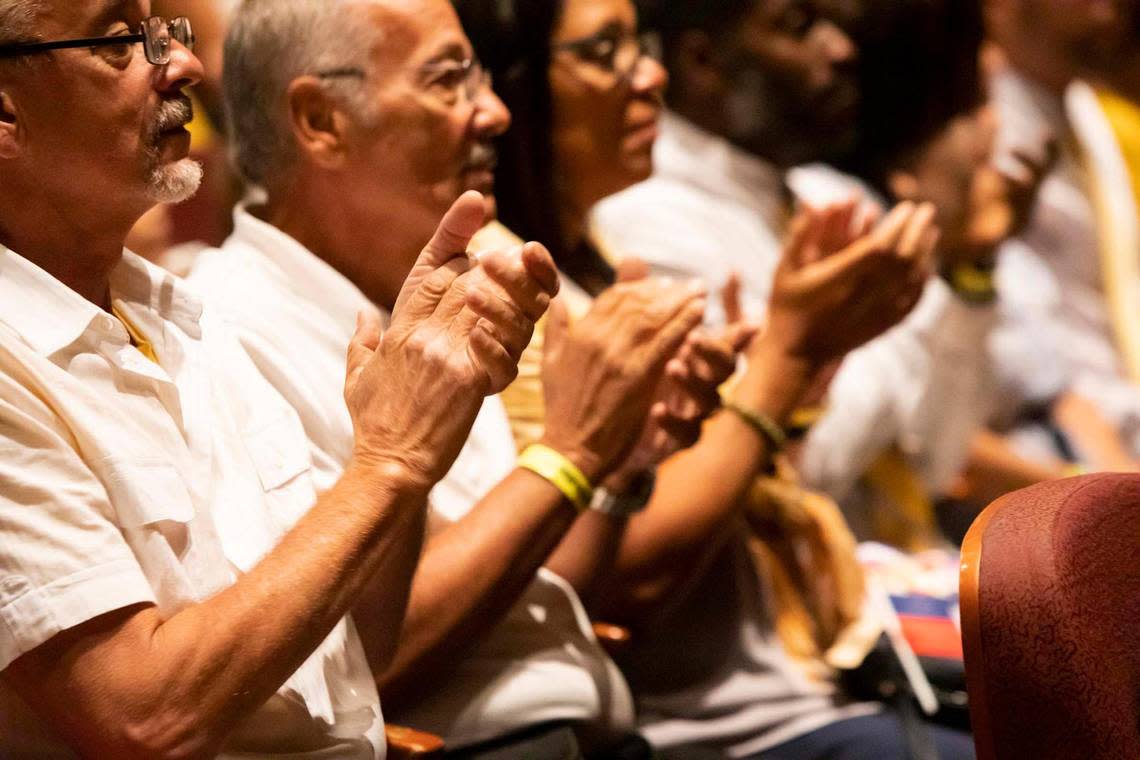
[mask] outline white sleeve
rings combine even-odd
[[[65,429],[55,423],[45,404],[7,377],[0,376],[0,548],[0,670],[60,633],[106,613],[136,604],[155,603],[154,593],[132,551],[116,523],[116,513],[101,482],[81,459]]]
[[[984,347],[997,318],[995,307],[970,305],[955,297],[942,280],[932,280],[918,307],[901,325],[848,356],[829,392],[828,412],[807,438],[800,469],[807,483],[839,499],[845,498],[860,478],[893,445],[897,445],[930,490],[944,490],[966,460],[972,438],[986,420],[991,392],[989,356]]]

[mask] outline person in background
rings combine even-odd
[[[475,267],[464,253],[465,238],[481,221],[481,208],[453,208],[418,259],[383,337],[377,319],[365,314],[351,343],[343,394],[354,429],[350,467],[318,497],[307,442],[297,416],[260,376],[238,344],[183,283],[123,249],[126,232],[155,203],[180,201],[196,191],[202,169],[188,158],[189,89],[202,77],[189,20],[154,17],[147,1],[74,3],[58,0],[0,1],[0,429],[0,569],[5,580],[0,595],[0,756],[45,758],[290,757],[384,757],[383,718],[367,658],[384,665],[391,657],[422,536],[428,491],[453,462],[484,398],[510,381],[534,321],[502,318],[493,300],[538,317],[556,289],[555,270],[546,250],[491,254]],[[379,600],[371,649],[356,634],[349,611],[364,596]]]
[[[656,5],[665,59],[673,75],[652,179],[597,206],[593,219],[600,238],[617,249],[646,259],[658,271],[701,276],[714,288],[735,271],[741,277],[747,310],[761,317],[778,253],[778,240],[785,234],[795,198],[786,181],[792,167],[836,157],[851,149],[858,137],[859,94],[855,66],[857,51],[851,39],[819,14],[811,2],[689,2],[681,0]],[[939,439],[930,426],[947,397],[982,374],[982,358],[963,348],[992,326],[992,307],[978,308],[937,280],[931,280],[914,315],[876,344],[847,358],[825,406],[816,403],[802,411],[798,433],[831,410],[830,435],[816,435],[804,455],[815,482],[844,497],[868,475],[881,482],[874,489],[918,494],[920,503],[892,507],[905,515],[918,509],[929,524],[930,494],[960,453],[934,456]],[[881,410],[889,408],[895,419],[885,439],[870,447],[850,447],[842,425],[845,408],[869,409],[868,399]],[[908,377],[918,356],[961,355],[932,388]],[[874,529],[868,520],[855,520],[856,533],[865,537]],[[857,438],[862,415],[851,417]],[[837,394],[858,387],[854,398]],[[883,362],[894,362],[894,369],[883,370]]]
[[[843,613],[835,614],[834,597],[809,596],[803,606],[827,608],[821,629],[808,629],[804,650],[787,650],[776,627],[771,574],[794,565],[763,564],[750,543],[779,554],[796,546],[821,561],[812,542],[781,544],[772,531],[781,521],[748,505],[755,478],[769,467],[782,437],[777,422],[796,406],[821,366],[900,319],[921,289],[923,267],[867,267],[865,280],[850,267],[863,241],[828,259],[823,254],[851,243],[854,206],[849,204],[810,215],[797,223],[774,285],[767,330],[748,348],[749,368],[730,393],[726,408],[709,421],[696,445],[658,467],[656,489],[644,510],[631,514],[620,545],[617,578],[585,593],[603,618],[632,626],[633,640],[622,662],[638,701],[641,728],[664,756],[749,756],[769,750],[799,757],[829,746],[855,747],[876,757],[903,756],[901,733],[893,717],[862,719],[878,710],[874,705],[851,704],[837,688],[817,646],[843,627]],[[514,126],[501,138],[498,177],[500,222],[523,235],[545,229],[565,279],[575,282],[583,294],[604,289],[610,265],[588,230],[586,213],[601,199],[649,176],[664,76],[639,45],[635,9],[623,0],[573,0],[552,4],[458,1],[464,25],[514,116]],[[930,211],[906,203],[870,239],[880,251],[930,252]],[[541,399],[517,382],[504,396],[524,443],[532,420],[541,416]],[[824,575],[841,597],[859,582],[824,562],[807,571],[813,580]],[[838,546],[827,546],[853,564],[853,543],[843,543],[842,519],[832,512]],[[812,525],[821,508],[814,500],[796,499],[800,519]],[[536,345],[519,379],[534,375]],[[853,305],[865,298],[876,305],[860,310]],[[842,321],[849,329],[836,336],[835,325]]]
[[[338,386],[357,310],[396,311],[400,284],[414,268],[417,245],[456,198],[477,227],[494,208],[492,140],[508,128],[510,115],[492,90],[447,0],[246,0],[235,11],[225,49],[225,101],[238,165],[247,182],[264,190],[264,200],[236,207],[234,235],[198,263],[192,281],[219,304],[262,373],[297,409],[312,443],[318,489],[334,482],[351,462],[353,427]],[[596,640],[572,582],[557,559],[565,555],[602,573],[608,545],[590,538],[590,525],[609,519],[591,508],[593,485],[606,486],[617,500],[639,499],[640,472],[660,458],[654,446],[699,423],[715,385],[703,391],[685,420],[670,416],[658,401],[659,387],[688,381],[684,371],[665,377],[666,367],[703,314],[703,287],[648,281],[621,285],[555,342],[542,386],[552,410],[537,446],[517,455],[500,399],[488,398],[454,467],[431,495],[429,534],[412,583],[407,615],[392,662],[375,661],[386,712],[398,722],[442,735],[451,751],[466,757],[609,755],[631,741],[632,709],[626,684]],[[365,642],[382,634],[383,619],[364,602],[353,616]],[[486,306],[524,323],[537,316],[494,301]],[[462,195],[473,190],[486,194],[480,204]]]
[[[997,273],[1006,314],[994,345],[1004,403],[996,419],[1021,453],[1044,462],[1069,462],[1092,469],[1133,469],[1140,449],[1140,399],[1137,390],[1140,346],[1132,284],[1140,276],[1134,259],[1140,246],[1135,203],[1119,147],[1093,91],[1078,79],[1117,67],[1115,52],[1128,28],[1120,0],[989,0],[985,3],[988,35],[1004,54],[1005,64],[991,80],[999,118],[998,161],[1019,149],[1031,152],[1041,133],[1052,134],[1058,147],[1058,160],[1044,183],[1026,230],[1002,249]]]
[[[929,283],[927,297],[908,327],[857,352],[830,391],[836,407],[810,431],[799,466],[806,482],[840,499],[858,534],[907,548],[928,548],[942,542],[932,503],[961,488],[959,474],[967,471],[967,493],[976,499],[985,484],[999,481],[1012,489],[1063,475],[1061,468],[1046,468],[1007,452],[1005,460],[988,453],[996,438],[985,430],[996,389],[986,344],[1000,317],[993,274],[999,244],[1024,227],[1045,167],[1024,156],[1016,160],[1014,176],[1001,175],[994,163],[995,118],[988,101],[980,59],[983,31],[981,3],[863,1],[855,33],[861,52],[858,64],[859,120],[855,147],[835,164],[865,184],[879,198],[933,203],[942,235],[939,246],[940,278]],[[937,335],[949,299],[977,312],[975,319],[961,319],[962,334]],[[887,467],[892,450],[920,476],[909,489],[905,469]],[[990,502],[972,505],[966,519]],[[799,169],[797,179],[813,170]]]

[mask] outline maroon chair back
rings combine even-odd
[[[1101,474],[1046,483],[1008,495],[991,505],[975,523],[964,544],[961,583],[962,620],[971,715],[979,760],[1137,760],[1140,756],[1140,475]]]

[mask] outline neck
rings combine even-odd
[[[1010,65],[1023,76],[1049,91],[1058,98],[1063,97],[1068,86],[1075,76],[1070,67],[1065,64],[1063,55],[1052,51],[1046,53],[1038,52],[1033,44],[1020,44],[1020,41],[1013,41],[1004,46],[1006,57]]]
[[[316,182],[297,181],[280,186],[279,192],[270,191],[266,206],[255,210],[257,216],[286,234],[327,263],[348,279],[373,303],[391,311],[408,272],[395,271],[392,265],[406,258],[395,254],[400,244],[396,237],[386,232],[399,226],[362,222],[366,217],[354,213],[350,205],[342,202],[343,196]]]
[[[587,214],[578,210],[568,203],[563,203],[559,213],[560,234],[561,238],[560,242],[561,250],[571,256],[580,247],[586,236]]]
[[[34,264],[101,309],[109,311],[111,306],[109,282],[112,271],[120,263],[126,236],[142,212],[110,212],[106,209],[92,210],[71,202],[55,202],[36,192],[23,192],[17,187],[10,187],[0,198],[0,243]]]
[[[727,119],[724,114],[724,107],[717,97],[691,97],[684,93],[677,92],[675,97],[670,97],[668,107],[672,112],[705,131],[731,141]]]
[[[784,171],[802,162],[798,160],[788,160],[794,149],[791,141],[778,138],[777,134],[770,130],[764,132],[762,136],[750,137],[747,141],[734,134],[725,115],[726,105],[719,96],[692,98],[680,97],[668,104],[672,111],[694,125],[733,144],[740,149]]]
[[[560,206],[560,219],[561,235],[560,248],[555,254],[555,260],[563,274],[588,293],[596,296],[612,284],[613,273],[608,263],[592,247],[586,246],[589,206],[585,204],[578,204],[565,200]]]

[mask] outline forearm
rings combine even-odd
[[[502,614],[515,603],[575,520],[575,509],[552,484],[528,470],[518,469],[488,494],[468,515],[430,538],[415,574],[409,602],[394,659],[379,680],[386,705],[417,697],[417,688],[434,681],[426,676],[446,671],[471,642],[476,641],[501,619]]]
[[[54,650],[52,641],[13,665],[6,675],[79,746],[95,755],[120,757],[213,756],[233,728],[264,704],[313,652],[346,613],[368,579],[386,576],[394,592],[413,569],[393,560],[395,548],[421,540],[426,489],[405,485],[396,473],[376,469],[352,468],[257,566],[224,591],[163,621],[152,607],[85,634],[81,643],[65,634]],[[56,701],[66,695],[67,705]]]
[[[1137,470],[1137,462],[1133,459],[1116,426],[1107,419],[1095,403],[1073,392],[1069,392],[1056,401],[1053,408],[1053,416],[1058,426],[1072,442],[1084,461],[1090,464],[1092,470],[1129,472]]]
[[[1050,466],[1027,460],[1019,456],[1002,436],[987,430],[979,433],[972,442],[970,457],[962,477],[963,485],[960,496],[980,509],[1006,494],[1044,481],[1064,477],[1063,463],[1058,460],[1054,465]]]
[[[620,546],[626,523],[624,519],[612,517],[595,510],[588,510],[577,519],[571,529],[545,564],[547,568],[567,581],[584,601],[589,599],[599,579],[605,577],[611,569]]]
[[[731,523],[755,479],[770,465],[772,453],[768,441],[735,413],[722,410],[707,423],[697,444],[666,462],[658,469],[656,490],[646,510],[631,519],[620,547],[616,570],[624,591],[622,601],[654,606],[659,596],[689,574],[707,553],[707,549]],[[793,363],[775,352],[762,351],[755,355],[732,395],[737,403],[762,413],[782,425],[810,383],[813,369]]]

